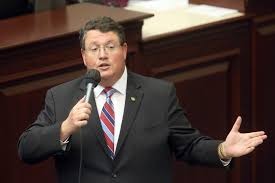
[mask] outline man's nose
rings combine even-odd
[[[102,59],[102,58],[106,58],[108,54],[105,48],[103,47],[102,46],[99,50],[99,54],[98,52],[99,56],[99,58]]]

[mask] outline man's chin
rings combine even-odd
[[[103,78],[106,79],[106,80],[111,78],[112,77],[112,73],[110,73],[110,71],[103,70],[99,70],[102,80]]]
[[[109,82],[113,80],[114,78],[114,77],[112,74],[108,73],[101,72],[103,73],[101,73],[100,71],[101,76],[101,80],[105,82]]]

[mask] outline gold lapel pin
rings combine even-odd
[[[136,98],[134,97],[130,97],[131,101],[135,102],[136,100]]]

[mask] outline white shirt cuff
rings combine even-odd
[[[68,138],[69,140],[69,136],[66,140],[65,138],[65,141],[60,140],[61,147],[63,151],[66,151],[67,145],[69,142]]]
[[[221,163],[222,161],[223,166],[228,166],[230,163],[232,159],[231,157],[230,159],[225,161],[225,160],[220,159]]]

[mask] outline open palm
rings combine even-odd
[[[240,133],[239,131],[241,123],[242,120],[240,116],[239,116],[235,122],[230,132],[226,138],[225,142],[223,142],[223,148],[225,156],[229,158],[234,157],[239,157],[247,154],[251,152],[255,149],[255,147],[261,144],[267,137],[267,136],[264,131],[260,131],[247,133]]]

